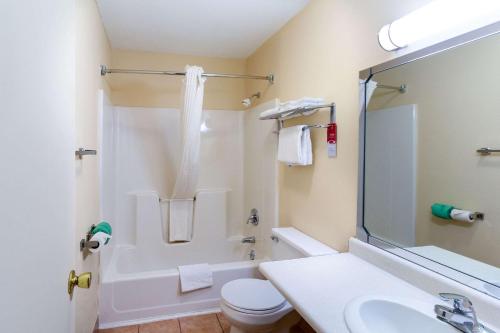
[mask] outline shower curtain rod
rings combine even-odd
[[[403,84],[399,86],[394,86],[381,84],[377,84],[376,88],[388,89],[393,90],[397,90],[401,93],[405,93],[407,90],[407,88],[406,84]]]
[[[168,75],[183,76],[187,73],[176,71],[163,71],[147,70],[125,69],[108,69],[106,65],[101,65],[101,76],[105,76],[107,74],[119,73],[134,74],[143,74],[164,75]],[[247,79],[267,80],[270,84],[274,84],[274,75],[270,74],[266,76],[254,75],[233,74],[211,73],[204,73],[203,76],[208,77],[232,78]]]

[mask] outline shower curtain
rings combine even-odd
[[[374,92],[377,87],[377,82],[373,80],[366,82],[366,101],[365,99],[365,81],[360,79],[359,84],[359,99],[360,113],[363,109],[363,106],[365,102],[367,107],[369,103]]]
[[[181,121],[181,158],[177,173],[175,185],[169,207],[169,242],[184,241],[190,241],[192,236],[194,209],[194,201],[198,178],[199,169],[200,131],[202,112],[205,79],[202,75],[204,70],[200,67],[194,66],[186,66],[186,74],[183,87],[184,94]]]

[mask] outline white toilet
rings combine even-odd
[[[300,317],[281,294],[269,281],[249,278],[230,281],[223,286],[221,292],[221,309],[227,319],[231,324],[231,333],[243,333],[288,332],[291,327],[299,321]],[[293,228],[273,228],[272,233],[273,237],[272,260],[284,260],[339,253],[333,249]]]

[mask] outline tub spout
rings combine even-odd
[[[255,236],[251,236],[249,237],[245,237],[242,239],[242,243],[256,243],[256,239]]]

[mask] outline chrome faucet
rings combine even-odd
[[[490,329],[485,327],[479,323],[477,318],[476,313],[471,301],[466,297],[461,295],[449,293],[440,293],[439,295],[442,300],[453,303],[453,308],[445,306],[439,304],[435,305],[434,310],[438,319],[449,324],[464,333],[495,333]]]
[[[257,226],[259,223],[259,218],[258,211],[256,208],[252,208],[249,216],[246,223],[248,224],[250,223],[255,226]]]
[[[256,239],[255,236],[251,236],[249,237],[245,237],[242,239],[242,243],[256,243]]]

